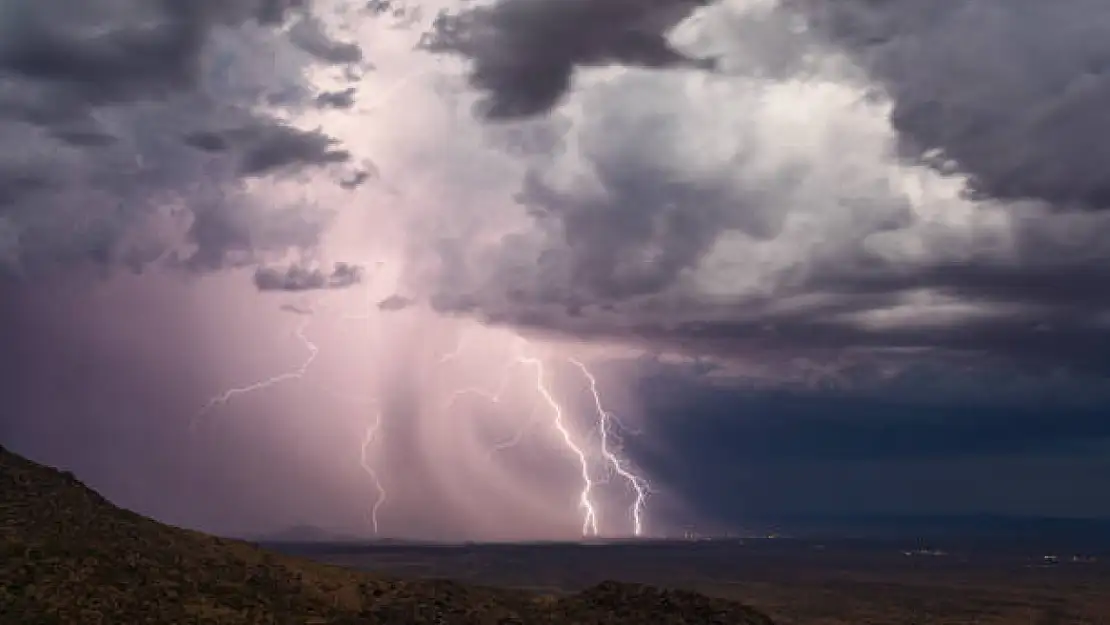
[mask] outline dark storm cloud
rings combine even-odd
[[[291,26],[289,33],[291,40],[296,46],[323,61],[335,64],[350,64],[360,62],[363,58],[362,50],[357,44],[335,40],[328,35],[319,21],[309,16],[304,16]]]
[[[408,308],[415,304],[415,300],[399,295],[393,295],[380,301],[377,305],[379,310],[390,312],[397,312]]]
[[[327,108],[348,109],[354,105],[357,91],[353,86],[344,90],[327,92],[321,94],[317,96],[316,101],[319,106]]]
[[[296,263],[285,267],[259,267],[254,274],[254,284],[259,291],[281,291],[294,292],[316,290],[349,288],[362,282],[365,273],[361,267],[346,263],[336,263],[329,272],[317,267],[311,267]]]
[[[1110,280],[1110,254],[1102,243],[1081,246],[1082,254],[1075,254],[1076,247],[1034,235],[1019,238],[1019,256],[1009,262],[975,261],[930,263],[907,267],[888,264],[873,256],[841,257],[810,273],[807,278],[765,300],[754,299],[684,322],[648,323],[637,328],[643,335],[678,344],[687,341],[704,344],[723,353],[744,348],[835,352],[842,349],[885,350],[932,350],[939,353],[977,355],[1030,365],[1051,367],[1062,365],[1088,371],[1110,371],[1110,316],[1110,299],[1096,286]],[[888,324],[864,322],[861,316],[877,317],[912,300],[915,293],[928,293],[968,307],[968,313],[931,318],[923,312],[908,311],[905,321]],[[1107,223],[1090,233],[1107,232]]]
[[[255,176],[305,166],[337,165],[349,156],[319,131],[294,129],[259,107],[281,93],[287,106],[312,103],[302,70],[314,59],[300,52],[281,31],[259,27],[310,18],[306,2],[280,0],[83,2],[78,5],[52,0],[29,2],[11,0],[0,11],[0,142],[19,147],[0,156],[0,272],[25,273],[82,263],[139,268],[158,259],[197,269],[215,269],[314,244],[324,212],[310,207],[264,209],[258,200],[242,194],[240,176]],[[304,212],[300,232],[292,226],[289,210]],[[185,234],[183,242],[166,233],[174,229]],[[177,204],[183,208],[172,217],[166,207]]]
[[[259,175],[293,165],[322,165],[350,161],[349,151],[335,148],[336,140],[318,130],[307,131],[280,125],[263,125],[222,131],[203,131],[184,137],[187,143],[199,149],[210,152],[234,151],[240,155],[239,171],[245,175]]]
[[[681,272],[696,264],[724,230],[740,230],[761,238],[774,237],[777,219],[771,212],[754,206],[755,198],[721,181],[704,180],[693,183],[677,180],[649,153],[630,152],[621,152],[619,159],[596,153],[595,174],[606,192],[598,198],[585,199],[561,193],[547,185],[535,172],[527,178],[518,200],[539,216],[555,218],[561,223],[568,246],[572,282],[582,288],[591,301],[621,300],[662,291],[677,280]]]
[[[998,198],[1042,200],[1059,207],[1110,208],[1110,179],[1106,174],[1110,146],[1096,138],[1110,134],[1110,119],[1105,115],[1110,99],[1110,4],[1096,0],[1076,0],[1061,4],[1022,0],[981,0],[922,4],[913,0],[867,1],[793,0],[787,5],[805,15],[815,30],[835,46],[848,51],[873,76],[893,102],[892,122],[902,137],[902,150],[908,157],[946,165],[970,174],[973,191],[981,195]]]
[[[667,31],[697,9],[708,4],[711,0],[657,0],[649,2],[634,0],[500,0],[491,6],[465,10],[458,14],[439,16],[423,45],[432,51],[457,53],[474,61],[470,82],[488,96],[483,106],[485,115],[494,119],[518,118],[542,114],[553,108],[571,87],[576,67],[615,64],[657,68],[670,67],[713,68],[713,60],[690,57],[674,49],[666,39]]]
[[[356,170],[350,173],[339,181],[341,187],[348,190],[356,188],[360,186],[369,180],[377,176],[378,172],[372,163],[364,163],[365,168]]]
[[[310,0],[259,0],[257,12],[257,19],[263,24],[270,25],[279,24],[285,20],[288,14],[294,12],[307,10]]]
[[[875,357],[897,361],[909,352],[919,358],[981,358],[984,364],[1010,363],[1043,370],[1061,366],[1078,371],[1110,371],[1110,325],[1106,316],[1110,305],[1097,286],[1110,277],[1106,267],[1080,263],[1046,266],[1030,262],[1015,266],[952,264],[919,267],[907,273],[891,266],[875,273],[814,275],[812,279],[763,300],[755,298],[726,307],[707,303],[696,313],[668,314],[653,322],[651,310],[637,311],[623,321],[622,335],[656,344],[721,355],[736,354],[787,361],[790,354],[805,354],[834,359],[846,349],[872,353]],[[938,318],[909,311],[907,318],[895,324],[867,323],[866,317],[878,318],[885,311],[898,311],[902,300],[924,290],[967,304],[973,312]],[[573,327],[573,320],[557,317],[557,323]]]
[[[30,1],[11,0],[5,3],[0,28],[0,68],[12,77],[41,82],[36,85],[87,105],[135,98],[164,95],[195,83],[202,53],[211,29],[221,25],[234,25],[249,19],[279,20],[291,4],[270,0],[199,0],[195,2],[180,0],[105,2],[85,2],[77,5],[59,0]]]
[[[76,147],[85,147],[89,148],[102,147],[109,145],[117,139],[97,128],[83,128],[79,127],[63,128],[60,127],[53,129],[52,133],[54,137],[66,143]]]
[[[0,170],[0,206],[13,203],[35,192],[50,186],[49,176],[35,172],[11,170]]]

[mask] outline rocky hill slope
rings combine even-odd
[[[461,625],[772,625],[769,618],[745,606],[692,593],[608,582],[574,595],[556,598],[503,589],[486,588],[447,581],[407,580],[375,576],[271,553],[244,542],[223,539],[164,525],[117,507],[69,475],[32,462],[0,447],[0,625],[202,624]]]

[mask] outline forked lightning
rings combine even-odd
[[[467,394],[477,395],[493,403],[499,403],[510,386],[513,369],[527,367],[535,374],[530,385],[550,416],[550,424],[573,459],[580,481],[578,501],[582,521],[581,530],[583,536],[598,536],[600,531],[600,512],[595,497],[595,488],[600,482],[595,481],[591,472],[590,454],[574,433],[565,408],[550,389],[545,360],[532,355],[524,355],[520,347],[528,344],[522,339],[518,339],[516,352],[509,358],[501,378],[493,391],[470,387],[455,390],[448,395],[445,407],[450,410],[458,399]],[[613,447],[611,436],[614,415],[604,407],[596,378],[584,363],[575,359],[567,360],[583,374],[587,381],[597,419],[601,457],[609,472],[614,473],[629,485],[635,497],[630,509],[632,535],[639,537],[644,533],[646,500],[651,490],[647,480],[635,472]],[[305,334],[312,318],[308,317],[296,327],[295,334],[309,354],[295,369],[249,385],[229,389],[209,400],[192,420],[191,427],[195,428],[200,418],[238,396],[267,389],[277,384],[303,379],[319,355],[321,349]],[[375,534],[380,532],[380,511],[389,499],[381,476],[372,463],[372,445],[380,444],[383,416],[380,408],[376,407],[372,421],[365,431],[359,449],[359,464],[371,479],[377,494],[370,511],[370,524]],[[534,409],[526,422],[520,423],[513,437],[494,446],[489,454],[518,445],[525,431],[536,419],[538,412]],[[442,364],[461,357],[464,343],[461,339],[455,349],[438,360]]]

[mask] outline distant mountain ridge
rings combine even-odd
[[[309,524],[296,525],[271,533],[247,537],[250,542],[265,543],[314,543],[318,542],[327,543],[366,542],[366,538],[340,532],[333,531]]]

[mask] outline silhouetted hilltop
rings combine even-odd
[[[449,581],[392,579],[314,563],[265,551],[250,544],[167,526],[115,506],[68,474],[35,463],[0,448],[0,623],[76,625],[207,623],[225,625],[264,623],[355,625],[650,625],[771,625],[769,618],[743,605],[690,593],[608,582],[573,596],[555,598],[518,591],[467,585]]]

